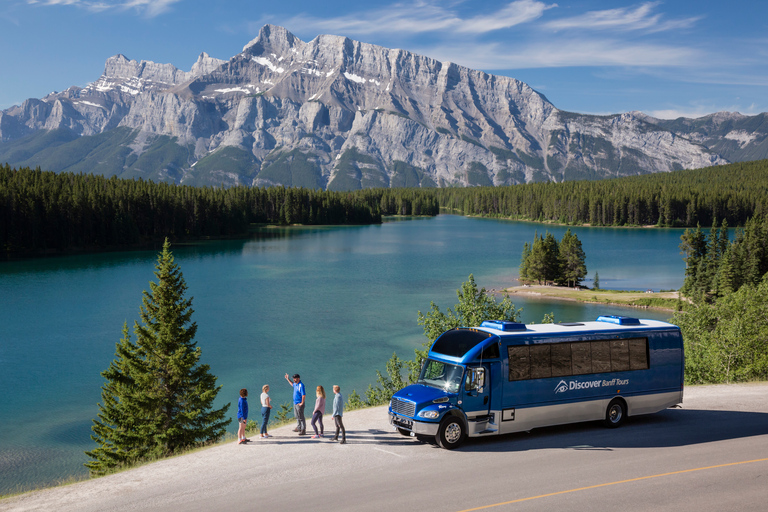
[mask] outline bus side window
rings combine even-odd
[[[542,344],[540,345],[534,345],[530,347],[531,369],[530,379],[547,378],[552,377],[551,350],[552,344]]]
[[[571,343],[562,343],[558,344],[553,344],[551,348],[552,376],[553,377],[571,376],[573,374],[572,369],[572,354]]]
[[[592,362],[591,343],[588,342],[571,343],[572,351],[572,355],[573,375],[583,375],[592,373]]]
[[[526,380],[530,378],[530,362],[529,347],[526,345],[512,346],[512,345],[508,347],[509,381]]]
[[[592,363],[592,373],[607,373],[611,371],[611,358],[610,341],[591,341]]]
[[[615,372],[618,371],[628,371],[630,368],[630,357],[628,340],[624,339],[619,340],[610,340],[611,350],[611,371]]]
[[[630,370],[641,370],[649,368],[648,359],[648,343],[647,339],[630,339],[629,342]]]
[[[482,392],[485,382],[485,368],[471,368],[467,373],[465,384],[465,390],[470,392],[475,391]]]

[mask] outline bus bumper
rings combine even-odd
[[[399,416],[389,412],[389,419],[391,424],[395,427],[413,432],[414,434],[428,436],[434,436],[437,434],[439,423],[431,422],[423,422]]]

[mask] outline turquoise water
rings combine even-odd
[[[238,389],[248,387],[255,402],[262,384],[269,383],[274,403],[290,402],[291,389],[282,375],[299,372],[308,388],[340,384],[345,395],[354,388],[362,393],[394,351],[407,358],[425,340],[416,320],[418,310],[427,311],[434,300],[443,310],[456,304],[455,291],[471,272],[481,287],[496,288],[514,285],[522,247],[544,228],[540,224],[445,216],[386,222],[379,226],[275,229],[255,235],[253,239],[176,245],[172,249],[186,279],[199,327],[196,339],[211,370],[223,386],[218,403],[236,402]],[[155,266],[157,251],[139,251],[70,256],[0,263],[0,434],[0,493],[25,487],[48,484],[71,475],[85,474],[83,451],[94,447],[90,437],[91,419],[95,417],[103,378],[99,375],[110,364],[125,321],[132,327]],[[681,229],[571,228],[584,243],[590,280],[598,270],[602,289],[676,289],[682,285],[684,266],[678,250]],[[638,314],[646,318],[667,319],[666,313],[514,297],[525,321],[540,321],[545,313],[554,312],[556,321],[590,320],[600,314]],[[566,228],[547,227],[559,240]]]

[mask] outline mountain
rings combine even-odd
[[[582,115],[558,110],[545,97],[517,79],[493,75],[396,49],[389,49],[327,34],[304,43],[282,27],[265,25],[255,39],[227,62],[202,54],[188,73],[168,64],[131,60],[119,54],[107,60],[103,76],[84,88],[73,87],[40,99],[30,99],[0,113],[0,160],[14,165],[199,185],[283,185],[338,190],[372,187],[501,185],[538,181],[592,179],[704,167],[767,153],[765,115],[718,114],[697,120],[664,121],[635,112],[605,116]]]

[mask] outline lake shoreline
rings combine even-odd
[[[524,295],[538,297],[549,300],[558,300],[594,304],[605,304],[615,306],[650,309],[675,312],[678,308],[678,303],[682,300],[677,291],[663,292],[645,292],[635,291],[629,292],[614,290],[596,290],[583,287],[577,288],[559,286],[537,285],[522,285],[520,286],[504,288],[500,290],[490,289],[492,293],[503,295]]]

